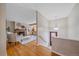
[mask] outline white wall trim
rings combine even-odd
[[[44,44],[39,43],[38,45],[41,45],[49,49],[51,49],[51,47]]]
[[[66,56],[53,50],[50,52],[53,52],[61,56]]]

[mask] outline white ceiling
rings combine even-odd
[[[54,3],[52,4],[43,4],[39,5],[38,9],[40,12],[41,13],[48,19],[51,20],[53,19],[65,17],[69,15],[72,9],[75,4],[71,4],[70,2],[70,4],[66,3]]]
[[[19,6],[23,4],[17,5],[19,4],[7,4],[7,9],[6,7],[7,11],[7,20],[18,21],[16,22],[27,23],[32,23],[36,22],[36,18],[35,11],[27,7],[26,6],[26,5],[22,7],[23,6]],[[27,8],[24,8],[25,7]]]
[[[48,19],[51,20],[56,18],[60,18],[68,16],[72,9],[75,4],[73,3],[36,3],[38,4],[32,3],[19,3],[15,4],[7,4],[7,16],[8,14],[7,19],[17,20],[18,22],[20,20],[22,22],[28,22],[26,23],[30,22],[34,22],[36,19],[35,11],[37,10],[39,12]]]

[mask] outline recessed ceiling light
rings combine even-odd
[[[60,29],[58,27],[54,27],[56,28],[52,28],[57,31],[58,30]]]

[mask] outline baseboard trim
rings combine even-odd
[[[39,43],[38,45],[40,45],[46,48],[51,49],[51,47],[49,46],[47,46],[43,44]]]
[[[61,56],[66,56],[53,50],[51,51]]]

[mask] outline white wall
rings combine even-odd
[[[72,10],[68,16],[68,17],[55,20],[57,21],[53,20],[50,20],[49,23],[49,30],[52,31],[52,30],[55,26],[56,21],[57,23],[58,29],[59,27],[58,34],[59,36],[57,37],[62,38],[73,40],[75,40],[79,41],[79,4],[75,4],[75,5],[72,9]]]
[[[44,45],[43,45],[48,47],[50,42],[49,41],[50,41],[49,34],[50,31],[55,31],[53,29],[56,25],[59,28],[57,32],[58,32],[58,38],[65,38],[65,39],[68,38],[68,18],[67,17],[61,18],[60,19],[56,19],[56,20],[48,20],[43,16],[40,13],[38,13],[38,36],[40,36],[41,35],[44,40],[40,40],[40,38],[38,37],[38,39],[40,44]],[[46,42],[43,42],[46,41]],[[47,43],[46,43],[47,42]]]
[[[72,10],[69,16],[69,20],[68,18],[69,22],[68,20],[69,24],[68,27],[69,25],[69,39],[78,40],[79,42],[79,4],[76,4]]]
[[[5,25],[6,27],[5,22],[5,18],[6,20],[5,15],[5,4],[0,4],[0,57],[1,55],[4,56],[6,55],[6,31],[5,30],[6,28]]]
[[[53,20],[49,20],[49,31],[55,31],[54,28],[57,27],[59,29],[57,30],[56,30],[58,34],[58,37],[61,38],[67,38],[68,32],[68,18],[66,17],[62,18]]]
[[[49,36],[48,27],[48,23],[47,19],[38,12],[38,43],[44,46],[48,47],[49,45]],[[40,35],[42,38],[42,39],[39,37]]]

